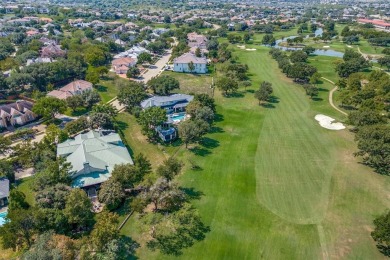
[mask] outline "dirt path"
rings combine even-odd
[[[330,92],[329,95],[329,102],[330,104],[334,109],[347,116],[348,114],[340,109],[334,104],[333,99],[333,93],[338,89],[338,85],[337,87],[334,82],[326,78],[323,77],[321,78],[329,82],[335,86]]]

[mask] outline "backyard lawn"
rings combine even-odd
[[[280,72],[275,61],[267,54],[269,49],[257,46],[249,46],[259,50],[253,52],[235,49],[235,53],[241,61],[249,65],[253,86],[246,91],[240,90],[236,96],[227,98],[216,92],[218,118],[212,133],[208,134],[205,142],[192,151],[166,148],[166,154],[157,147],[139,140],[139,129],[130,126],[126,137],[130,146],[135,152],[142,151],[154,163],[163,159],[169,154],[174,154],[186,164],[186,169],[179,179],[182,186],[194,189],[202,194],[201,199],[193,201],[210,230],[204,240],[185,250],[180,259],[236,259],[240,258],[255,259],[312,259],[325,258],[378,259],[382,258],[370,236],[372,220],[390,206],[387,196],[390,185],[389,178],[373,173],[371,169],[360,164],[353,154],[356,149],[352,134],[347,131],[332,131],[321,128],[313,118],[318,112],[343,120],[343,116],[330,108],[327,97],[332,85],[323,82],[318,100],[312,102],[305,94],[301,86],[295,85]],[[267,108],[259,106],[252,93],[264,79],[273,83],[276,101]],[[122,231],[143,245],[146,237],[137,216],[132,216]],[[173,258],[150,251],[143,246],[137,252],[139,259],[169,259]],[[195,162],[202,170],[193,171],[188,168],[188,160]],[[131,116],[121,115],[122,121],[133,123]],[[330,71],[320,72],[331,77]]]

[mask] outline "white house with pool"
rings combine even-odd
[[[183,94],[174,94],[169,96],[153,96],[141,102],[142,109],[146,109],[152,107],[159,107],[165,109],[167,113],[167,121],[163,125],[156,128],[156,130],[162,140],[166,142],[171,141],[177,137],[176,129],[171,125],[176,124],[182,121],[187,117],[185,110],[186,106],[195,98],[191,95]]]

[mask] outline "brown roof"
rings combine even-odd
[[[20,100],[14,103],[1,105],[0,108],[0,112],[1,114],[5,112],[6,113],[11,114],[15,112],[15,110],[20,112],[24,112],[27,110],[31,111],[33,106],[33,103],[25,100]]]
[[[78,90],[83,92],[84,91],[90,89],[92,89],[93,84],[87,81],[81,80],[77,80],[72,82],[57,90],[53,90],[46,95],[51,96],[60,99],[66,99],[69,97],[73,96]]]
[[[94,85],[90,82],[83,80],[76,80],[66,85],[59,90],[64,91],[75,92],[78,90],[85,91],[83,90],[91,89],[93,86]]]
[[[51,44],[47,46],[42,48],[41,55],[43,57],[60,57],[65,55],[65,51],[61,49],[61,45]]]
[[[135,60],[129,57],[126,57],[122,58],[115,59],[112,61],[112,65],[115,66],[119,66],[124,65],[129,66],[127,65],[131,64],[135,62]]]

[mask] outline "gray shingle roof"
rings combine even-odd
[[[6,178],[0,178],[0,199],[3,198],[5,198],[9,196],[9,180]]]
[[[141,102],[141,106],[143,109],[155,106],[163,107],[161,106],[173,106],[178,103],[180,102],[184,102],[188,103],[193,100],[193,96],[184,94],[172,94],[174,95],[166,96],[154,96],[147,99]]]
[[[195,64],[207,64],[207,59],[204,57],[198,57],[195,55],[189,52],[190,53],[186,53],[177,58],[174,59],[173,63],[183,64],[187,64],[191,62],[191,61]]]

